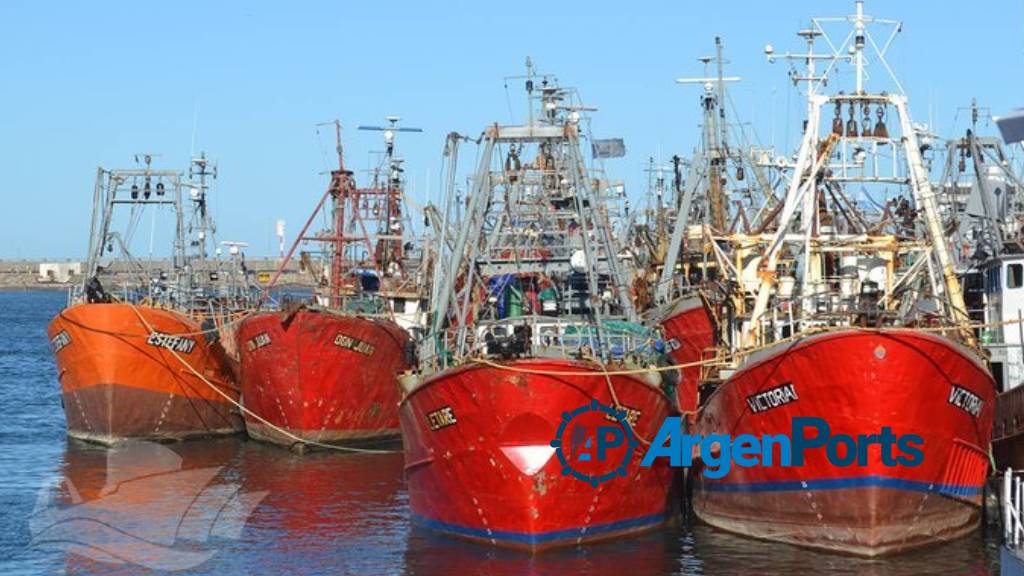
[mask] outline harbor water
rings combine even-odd
[[[445,539],[411,525],[400,454],[298,454],[238,438],[192,442],[114,451],[66,439],[56,370],[45,334],[46,324],[65,304],[66,294],[58,291],[0,292],[0,320],[6,329],[0,341],[0,524],[0,574],[153,574],[166,572],[226,576],[238,574],[632,574],[704,574],[999,575],[998,530],[987,530],[948,544],[882,559],[851,558],[741,538],[684,522],[641,537],[534,555]],[[197,470],[210,471],[201,482],[182,482]],[[196,504],[183,517],[181,502]]]

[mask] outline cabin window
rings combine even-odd
[[[993,267],[988,270],[987,275],[987,282],[986,291],[991,294],[1000,292],[1000,267]]]
[[[1014,263],[1007,266],[1007,288],[1012,289],[1019,288],[1024,285],[1024,264],[1018,263]]]

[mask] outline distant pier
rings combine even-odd
[[[0,260],[0,290],[53,289],[65,289],[80,282],[81,268],[84,268],[84,261],[72,259],[34,259],[30,260]],[[301,264],[296,260],[287,264],[276,286],[313,287],[311,275],[299,269]],[[280,265],[279,259],[252,259],[246,261],[246,266],[258,283],[262,284],[269,280]],[[101,278],[104,283],[120,285],[132,275],[124,262],[114,262]],[[142,261],[149,270],[171,269],[170,261],[165,260]]]

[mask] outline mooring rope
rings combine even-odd
[[[626,408],[620,401],[610,374],[607,370],[605,364],[596,357],[588,358],[599,366],[604,377],[611,397],[615,407],[618,411]],[[631,430],[638,440],[645,446],[650,446],[651,442],[644,437],[629,424]]]
[[[783,343],[795,341],[815,335],[846,331],[860,331],[884,333],[889,332],[945,332],[961,330],[964,326],[958,325],[907,327],[886,327],[876,328],[856,326],[825,326],[808,328],[788,337],[768,342],[762,345],[738,350],[709,359],[677,364],[654,366],[631,369],[606,370],[601,363],[597,362],[604,372],[611,376],[622,375],[634,375],[676,370],[693,367],[728,365],[730,360],[736,360]],[[462,362],[482,364],[514,372],[556,376],[585,376],[592,375],[593,371],[561,371],[520,368],[494,362],[484,357],[475,356],[466,358]],[[196,332],[190,332],[168,335],[185,337],[205,335],[240,323],[258,311],[249,311],[240,317],[217,327]],[[967,324],[966,328],[971,329],[993,328],[1022,323],[1024,319],[1019,318],[1005,321]],[[65,316],[63,309],[59,315],[68,322],[89,330],[113,335],[134,336],[131,334],[121,334],[84,325]],[[137,313],[135,304],[125,302]]]
[[[730,360],[736,360],[783,343],[797,341],[811,336],[844,331],[878,332],[944,332],[961,330],[964,326],[947,326],[873,328],[854,326],[825,326],[806,329],[797,334],[761,345],[732,352],[710,359],[669,365],[651,366],[639,368],[610,370],[596,358],[586,358],[595,363],[606,380],[610,394],[617,407],[621,407],[611,376],[624,376],[656,373],[694,367],[728,365]],[[165,348],[195,376],[243,413],[259,421],[278,433],[300,444],[347,452],[381,454],[397,453],[397,450],[365,449],[329,444],[301,438],[267,420],[249,409],[223,391],[194,368],[173,349]],[[585,377],[594,375],[594,370],[546,370],[514,366],[495,362],[487,358],[474,356],[465,359],[464,363],[484,365],[511,372],[540,375]],[[218,327],[200,331],[169,335],[171,336],[199,336],[237,324],[256,313],[252,311]],[[1005,321],[967,324],[968,329],[982,329],[999,327],[1021,323],[1024,319],[1012,319]],[[127,303],[151,335],[157,333],[133,303]],[[83,328],[103,333],[116,333],[86,326],[67,318],[61,310],[62,318]],[[651,444],[637,435],[647,445]],[[129,333],[121,336],[135,336]]]
[[[278,433],[298,443],[333,450],[347,452],[373,454],[391,454],[401,452],[396,450],[368,449],[342,446],[304,439],[276,425],[247,408],[211,382],[183,358],[173,348],[165,347],[168,351],[196,377],[243,413],[254,418]],[[152,326],[139,311],[134,304],[129,303],[131,308],[151,335],[156,333]]]

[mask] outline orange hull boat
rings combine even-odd
[[[90,303],[74,305],[62,311],[49,325],[48,334],[58,367],[69,436],[107,444],[123,439],[174,440],[195,437],[238,433],[243,430],[243,422],[235,406],[210,386],[214,386],[236,402],[239,394],[231,376],[229,360],[217,338],[204,336],[199,322],[175,311],[144,306]],[[203,376],[209,384],[192,372],[188,366]],[[155,331],[151,335],[146,323]]]

